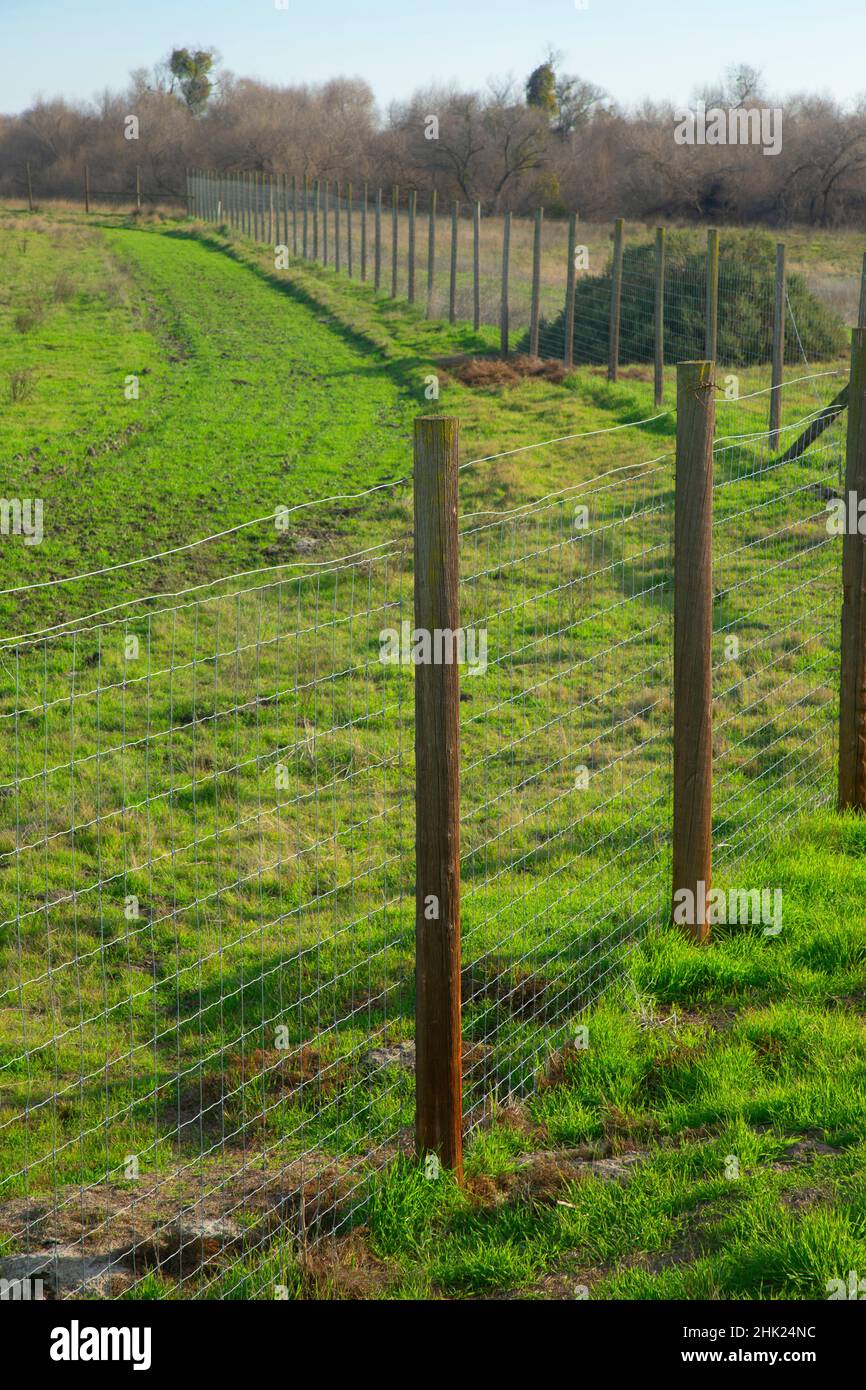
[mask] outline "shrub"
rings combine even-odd
[[[769,362],[772,358],[775,258],[774,239],[763,232],[725,232],[720,239],[718,345],[718,361],[741,366]],[[665,359],[671,363],[703,357],[705,350],[705,249],[691,232],[668,233],[665,263]],[[620,363],[653,361],[655,250],[652,241],[624,248],[621,310]],[[797,332],[787,314],[785,362],[824,360],[845,354],[849,337],[841,319],[813,296],[800,274],[787,274],[787,293]],[[579,277],[575,289],[574,361],[588,363],[607,363],[611,265],[602,274]],[[564,344],[564,310],[551,322],[543,324],[542,337],[549,355],[561,355]],[[528,351],[528,335],[517,350]]]
[[[44,302],[38,298],[33,298],[15,314],[13,322],[16,330],[20,333],[26,333],[39,326],[44,320],[46,311]]]
[[[35,375],[32,368],[21,368],[10,373],[9,382],[9,394],[11,403],[17,403],[29,399],[33,392],[35,381]]]

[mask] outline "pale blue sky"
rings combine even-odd
[[[23,109],[36,94],[89,98],[103,87],[121,88],[131,67],[151,64],[173,46],[196,44],[217,47],[234,73],[283,83],[316,82],[337,75],[361,75],[372,85],[381,106],[432,80],[479,87],[490,77],[511,73],[522,80],[550,43],[565,53],[565,68],[598,83],[627,105],[647,96],[687,103],[696,85],[717,78],[730,63],[744,61],[763,69],[771,91],[813,90],[832,93],[844,101],[866,92],[866,0],[713,0],[699,5],[681,0],[588,0],[588,8],[580,11],[572,0],[298,0],[279,11],[271,0],[0,0],[0,112]]]

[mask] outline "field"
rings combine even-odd
[[[842,448],[837,426],[800,463],[778,467],[766,441],[766,372],[742,369],[739,400],[717,402],[717,882],[782,888],[784,930],[723,926],[703,951],[668,929],[673,371],[658,413],[647,369],[627,366],[614,386],[598,371],[534,371],[486,358],[498,334],[440,322],[310,264],[274,271],[272,250],[191,222],[56,211],[29,216],[8,209],[0,221],[0,381],[5,494],[44,499],[44,544],[4,536],[1,733],[4,755],[0,948],[8,991],[0,1009],[0,1228],[9,1258],[59,1243],[45,1268],[88,1259],[89,1292],[139,1297],[352,1296],[825,1297],[825,1284],[866,1259],[863,1197],[866,949],[858,923],[863,827],[832,814],[840,556],[823,528],[824,495],[838,483]],[[464,1042],[469,1155],[465,1189],[411,1165],[413,874],[412,674],[378,661],[380,631],[412,616],[410,443],[431,374],[439,379],[438,410],[461,419],[462,621],[488,631],[490,664],[463,687]],[[782,441],[845,381],[845,359],[786,368]],[[813,275],[851,274],[851,237],[798,249]],[[588,534],[575,546],[573,515],[587,505]]]

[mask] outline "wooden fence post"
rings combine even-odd
[[[89,215],[90,209],[90,194],[89,171],[89,166],[85,163],[84,172],[84,186],[85,208],[85,213]]]
[[[366,283],[367,275],[368,196],[368,184],[364,182],[362,191],[361,226],[361,281]]]
[[[575,314],[576,237],[577,217],[573,212],[569,217],[568,232],[568,257],[566,287],[566,298],[564,320],[564,341],[563,362],[566,368],[573,367],[573,349]]]
[[[838,805],[840,810],[866,811],[866,543],[857,530],[847,526],[843,538],[843,600],[842,605],[839,734]],[[866,495],[866,329],[859,327],[852,332],[851,370],[849,390],[844,498],[846,516],[851,493],[858,504]]]
[[[353,278],[353,186],[350,181],[347,186],[347,270],[349,278]]]
[[[858,326],[862,328],[866,328],[866,252],[864,255],[861,276],[860,297],[859,301],[858,320]]]
[[[317,262],[319,258],[319,220],[320,198],[320,184],[319,180],[314,180],[313,199],[313,260]]]
[[[539,357],[540,294],[541,250],[543,215],[543,208],[536,208],[534,223],[532,274],[531,293],[530,326],[530,337],[529,352],[531,357],[535,358]]]
[[[476,330],[480,327],[480,243],[481,205],[480,201],[476,201],[474,209],[473,226],[473,325]]]
[[[416,217],[417,207],[417,190],[413,187],[409,193],[408,254],[407,287],[407,297],[410,304],[415,302]]]
[[[449,288],[449,322],[454,323],[456,319],[456,294],[458,251],[459,201],[454,201],[452,209]]]
[[[399,229],[399,186],[394,185],[392,189],[392,202],[391,221],[392,225],[391,268],[391,299],[397,298],[398,289],[398,251]]]
[[[291,178],[291,208],[292,230],[292,255],[297,257],[298,251],[297,199],[297,176],[293,174]],[[286,240],[288,243],[288,224],[286,227]]]
[[[377,191],[375,209],[374,243],[374,289],[378,292],[381,286],[382,250],[381,238],[382,220],[382,190],[380,186]]]
[[[340,184],[338,181],[335,185],[334,250],[334,261],[336,274],[341,272],[341,237],[340,230],[341,226],[340,189]]]
[[[302,221],[302,247],[303,257],[307,260],[309,247],[308,236],[308,226],[309,218],[308,214],[309,202],[309,190],[308,177],[305,173],[303,177],[303,198]]]
[[[777,243],[776,250],[773,338],[772,357],[772,388],[770,394],[770,449],[775,450],[778,445],[781,421],[782,401],[782,386],[784,370],[786,309],[786,252],[784,243]]]
[[[665,229],[659,226],[656,230],[655,255],[654,314],[654,401],[656,408],[663,404],[664,380],[664,298],[665,276]]]
[[[435,265],[436,222],[437,206],[437,192],[434,188],[431,193],[431,198],[429,214],[428,239],[427,274],[426,305],[426,318],[432,318],[433,308]]]
[[[322,243],[323,249],[323,264],[327,267],[329,263],[329,219],[330,185],[328,180],[325,179],[323,193],[322,223],[323,235]]]
[[[431,659],[415,667],[416,851],[416,1143],[419,1160],[434,1152],[442,1165],[462,1175],[461,977],[460,970],[459,674],[455,644],[459,623],[458,562],[458,420],[444,417],[420,417],[414,425],[414,610],[416,630],[430,635]],[[447,653],[440,638],[440,660],[436,660],[435,634],[450,634]]]
[[[708,361],[716,362],[717,354],[718,332],[719,261],[719,232],[715,229],[709,229],[707,235],[706,262],[705,337],[705,356]]]
[[[680,363],[677,368],[677,402],[674,543],[674,674],[673,921],[686,926],[697,943],[709,939],[707,899],[711,886],[712,848],[712,537],[713,442],[715,419],[715,363],[703,361]]]
[[[33,210],[33,202],[32,181],[30,161],[26,162],[26,172],[28,196],[28,209],[32,214]]]
[[[506,211],[503,218],[502,268],[501,273],[500,314],[500,352],[503,357],[507,357],[509,353],[509,283],[511,226],[512,216],[510,211]]]
[[[614,243],[612,264],[609,332],[609,347],[608,380],[617,381],[619,356],[623,264],[624,220],[620,218],[615,221],[614,232]]]

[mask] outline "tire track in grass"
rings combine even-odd
[[[143,288],[170,367],[160,384],[161,408],[155,412],[148,400],[148,375],[141,375],[139,401],[125,401],[122,384],[139,366],[136,360],[117,361],[117,391],[105,407],[117,430],[89,451],[82,441],[80,458],[59,477],[47,458],[33,467],[27,483],[31,493],[45,498],[45,545],[23,549],[13,582],[44,579],[77,569],[83,571],[185,543],[288,504],[341,491],[358,491],[408,472],[411,418],[418,406],[375,350],[339,332],[320,312],[201,241],[160,231],[111,227],[103,232],[108,248]],[[46,617],[51,621],[157,588],[176,587],[274,560],[292,548],[266,525],[158,564],[21,598],[15,605],[15,630]],[[356,512],[345,509],[303,513],[298,529],[314,533],[339,530],[351,546]],[[51,525],[57,525],[56,546],[51,545]]]

